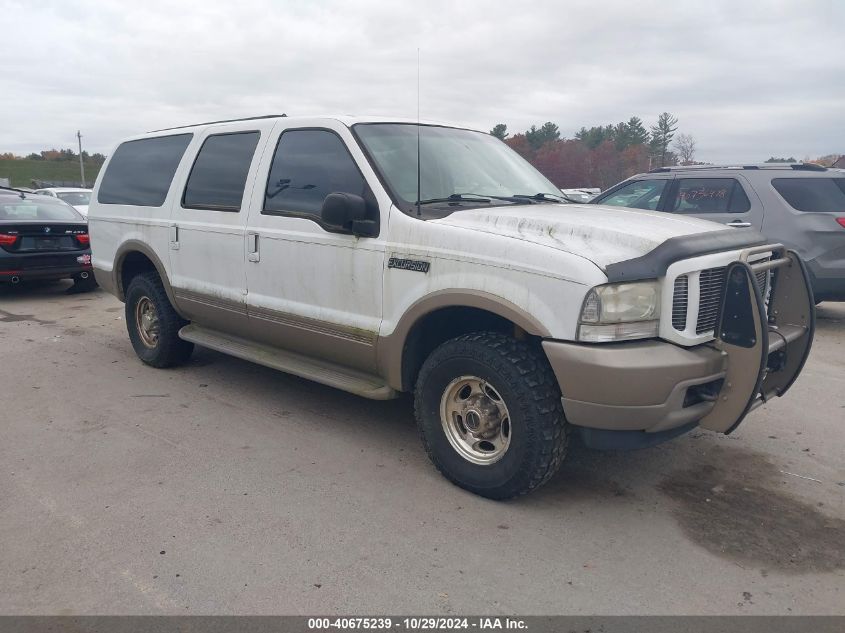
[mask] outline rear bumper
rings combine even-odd
[[[107,271],[103,269],[95,267],[93,270],[94,275],[99,286],[107,292],[118,297],[119,299],[123,300],[119,294],[119,290],[116,285],[113,271]]]
[[[94,274],[90,261],[90,249],[85,250],[60,253],[30,253],[20,254],[4,253],[0,254],[0,282],[6,282],[14,280],[47,279],[55,279],[70,278],[82,273]]]
[[[754,407],[770,398],[783,395],[799,375],[810,349],[814,330],[814,312],[806,269],[795,253],[778,245],[762,247],[776,253],[772,261],[748,265],[747,256],[760,251],[760,246],[749,250],[729,267],[715,337],[711,343],[687,348],[656,340],[609,344],[582,344],[547,340],[542,345],[560,385],[565,415],[571,424],[589,429],[604,442],[612,432],[626,432],[638,436],[630,445],[648,445],[645,434],[668,438],[699,423],[705,428],[729,434]],[[754,275],[767,268],[775,271],[767,309]]]
[[[807,263],[807,268],[809,273],[814,296],[817,302],[826,301],[845,301],[845,266],[835,268],[831,268],[823,265],[817,260],[812,260]]]

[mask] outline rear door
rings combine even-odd
[[[808,265],[816,281],[815,289],[820,297],[845,298],[845,173],[830,170],[822,173],[790,172],[772,178],[769,195],[773,197],[771,209],[766,219],[765,234],[795,248]]]
[[[245,191],[250,191],[266,139],[274,125],[274,121],[252,121],[247,124],[242,123],[208,128],[194,139],[192,146],[194,156],[191,162],[182,166],[176,178],[182,188],[172,208],[170,227],[171,284],[180,310],[189,319],[211,328],[239,334],[247,329],[246,302],[246,278],[244,264],[244,242],[246,219]]]
[[[745,228],[752,227],[758,230],[762,229],[764,213],[762,205],[756,195],[746,181],[741,175],[726,177],[714,177],[677,175],[666,197],[662,210],[681,215],[689,215],[703,219],[722,223],[735,228]]]

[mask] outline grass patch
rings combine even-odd
[[[78,183],[80,179],[79,161],[43,161],[23,159],[18,160],[0,160],[0,178],[9,178],[13,187],[33,187],[32,180],[53,181],[61,181]],[[101,166],[86,161],[84,165],[86,181],[92,186]]]

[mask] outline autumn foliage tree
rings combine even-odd
[[[535,152],[528,141],[525,134],[516,134],[505,140],[505,143],[524,158],[530,162],[533,162]]]
[[[38,153],[33,152],[24,157],[15,155],[10,152],[4,153],[0,153],[0,160],[24,160],[47,161],[61,162],[78,161],[79,156],[73,149],[63,149],[57,150],[54,148],[49,150],[43,150]],[[82,159],[86,164],[91,163],[95,165],[101,165],[106,161],[106,156],[101,153],[96,153],[89,155],[88,151],[82,151]]]
[[[590,182],[591,152],[583,142],[576,140],[559,140],[546,143],[540,148],[533,157],[531,163],[557,186],[563,188],[572,188],[585,185],[579,183]]]
[[[675,155],[667,147],[677,128],[677,119],[668,113],[662,113],[651,134],[640,118],[635,116],[626,121],[588,128],[584,127],[577,131],[573,139],[563,139],[556,124],[548,122],[539,127],[533,125],[525,132],[503,138],[504,142],[532,164],[559,188],[597,187],[606,188],[634,174],[647,171],[656,162],[666,164],[675,160]],[[492,135],[502,138],[501,133],[507,130],[506,124],[500,123],[493,128]]]

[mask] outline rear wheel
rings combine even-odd
[[[433,463],[450,481],[472,492],[494,499],[504,499],[529,492],[549,480],[559,468],[565,456],[568,428],[563,414],[557,381],[542,351],[528,344],[498,333],[473,333],[445,342],[431,354],[422,367],[415,389],[415,411],[424,444]]]
[[[168,299],[160,278],[156,272],[139,274],[131,280],[126,292],[125,317],[129,336],[136,354],[145,363],[158,368],[163,368],[181,364],[189,358],[193,350],[193,344],[179,338],[178,330],[188,323],[178,315]]]

